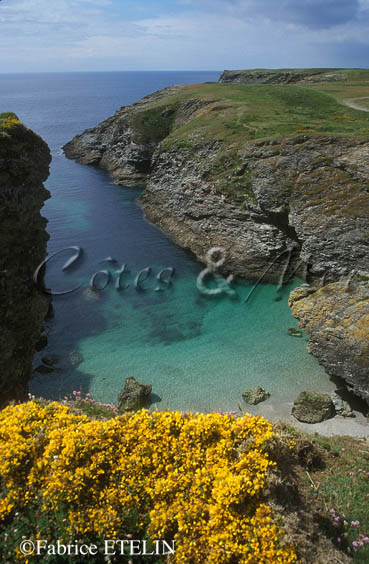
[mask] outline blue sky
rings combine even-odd
[[[0,72],[21,72],[85,70],[212,70],[265,67],[331,66],[336,67],[369,67],[369,0],[137,0],[0,0],[0,47],[1,51]]]

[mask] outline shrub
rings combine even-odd
[[[59,539],[63,542],[79,539],[88,542],[127,537],[176,540],[176,553],[169,562],[180,564],[228,564],[235,562],[242,564],[289,564],[297,561],[294,549],[283,542],[284,533],[276,522],[269,507],[263,503],[262,495],[268,468],[273,464],[265,450],[265,444],[274,436],[270,424],[260,417],[213,414],[183,414],[176,412],[149,412],[144,410],[103,421],[92,421],[87,416],[71,414],[67,406],[54,402],[43,406],[34,401],[9,407],[0,412],[0,461],[1,483],[0,516],[6,534],[2,535],[3,552],[14,562],[25,561],[16,548],[23,535],[27,538]],[[29,562],[53,562],[45,556],[43,561],[38,557],[27,557]]]

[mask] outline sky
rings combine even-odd
[[[0,72],[26,72],[116,70],[215,70],[249,68],[312,67],[369,67],[369,0],[46,0],[0,0]]]

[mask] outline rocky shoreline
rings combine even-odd
[[[247,140],[238,145],[207,138],[200,120],[213,112],[215,120],[222,117],[226,103],[222,106],[207,97],[191,96],[187,87],[173,87],[154,94],[131,106],[122,108],[112,117],[75,138],[64,147],[66,156],[82,163],[102,166],[121,185],[146,185],[140,203],[147,218],[162,229],[176,242],[204,262],[210,247],[223,247],[228,256],[222,271],[255,280],[269,268],[265,280],[276,281],[295,272],[306,275],[311,287],[294,292],[290,299],[292,312],[310,336],[309,351],[317,357],[329,374],[343,379],[351,390],[369,403],[369,360],[367,338],[369,327],[368,273],[369,269],[368,221],[369,217],[368,163],[369,141],[363,138],[308,134]],[[291,260],[286,268],[286,256]]]
[[[254,70],[225,70],[219,79],[219,83],[250,84],[307,84],[323,82],[337,82],[346,81],[348,77],[345,72],[339,69],[285,69],[275,70],[258,69]]]
[[[13,114],[4,120],[0,120],[0,312],[0,408],[11,400],[24,401],[27,397],[28,385],[32,372],[32,362],[36,346],[48,308],[48,300],[36,287],[33,281],[33,274],[36,268],[45,259],[48,236],[46,229],[47,220],[39,214],[44,202],[50,195],[43,185],[48,176],[51,158],[49,148],[41,138],[21,124]]]

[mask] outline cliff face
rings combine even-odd
[[[369,352],[369,277],[359,276],[352,280],[336,282],[319,288],[315,287],[299,287],[291,293],[289,302],[293,315],[300,320],[300,325],[310,333],[309,352],[317,356],[329,374],[333,376],[340,375],[346,382],[349,388],[355,393],[360,396],[369,404],[369,370],[368,366]]]
[[[220,83],[255,84],[305,84],[323,82],[329,82],[346,81],[348,78],[345,72],[340,69],[284,69],[276,70],[256,69],[254,70],[225,70],[222,74],[219,80]]]
[[[368,223],[369,219],[368,159],[369,141],[365,138],[318,134],[276,135],[254,140],[257,120],[251,108],[251,117],[241,118],[255,90],[245,91],[245,106],[234,105],[235,90],[221,103],[216,97],[191,95],[185,87],[164,91],[158,105],[158,94],[143,100],[144,114],[137,104],[119,111],[115,116],[72,140],[65,148],[66,154],[83,162],[97,162],[109,171],[119,183],[129,185],[137,180],[137,165],[141,166],[141,156],[136,162],[134,155],[151,155],[145,171],[141,171],[140,182],[146,182],[146,188],[140,201],[147,218],[167,232],[178,244],[190,250],[203,262],[210,247],[221,246],[228,250],[224,271],[255,280],[270,267],[266,279],[277,281],[283,272],[287,253],[277,260],[284,251],[291,249],[290,274],[299,266],[299,272],[308,271],[312,281],[337,282],[354,270],[364,273],[369,271]],[[314,304],[306,305],[302,314],[302,300],[292,309],[311,336],[310,351],[317,356],[331,374],[345,378],[356,393],[367,399],[369,355],[353,326],[360,322],[364,310],[359,307],[345,332],[337,331],[342,336],[341,361],[334,362],[334,346],[323,326],[330,326],[327,307],[325,319],[318,325],[313,322]],[[334,302],[336,286],[328,285],[327,303]],[[300,90],[290,90],[285,96],[299,96]],[[158,125],[150,136],[150,119]],[[142,123],[146,123],[146,140],[142,135]],[[349,336],[358,342],[347,347]],[[351,298],[362,303],[361,293]],[[327,110],[330,121],[332,108]],[[123,168],[125,172],[123,180],[120,175]],[[98,151],[99,159],[93,160]]]
[[[23,400],[27,397],[27,384],[31,376],[32,362],[36,342],[40,334],[43,321],[47,312],[48,302],[44,295],[37,290],[32,279],[34,271],[45,257],[48,236],[45,229],[47,221],[39,215],[44,202],[49,197],[49,193],[42,184],[48,176],[51,157],[46,143],[31,131],[27,129],[13,116],[0,121],[0,351],[0,406],[12,399]]]
[[[150,170],[152,156],[159,141],[168,135],[174,109],[168,108],[166,114],[164,109],[156,115],[149,111],[149,115],[144,111],[152,105],[159,102],[177,91],[176,86],[158,92],[146,97],[129,107],[123,107],[112,116],[96,127],[86,131],[81,135],[76,136],[72,141],[64,146],[65,154],[70,158],[75,159],[82,164],[96,165],[108,171],[116,182],[128,186],[140,186],[145,184],[147,176]],[[155,134],[147,135],[147,120],[151,120],[151,128],[156,129]],[[138,115],[137,121],[133,118]]]
[[[221,192],[217,181],[210,178],[222,148],[218,145],[198,147],[195,155],[188,149],[162,149],[154,155],[151,175],[141,202],[146,215],[175,238],[178,243],[190,249],[202,260],[211,246],[221,245],[228,249],[229,258],[228,267],[231,272],[253,279],[259,276],[270,262],[284,249],[292,247],[296,258],[302,259],[313,276],[323,276],[326,272],[331,278],[347,274],[353,269],[369,270],[369,248],[366,235],[369,218],[368,165],[369,143],[352,139],[324,138],[303,136],[277,140],[256,141],[246,144],[238,156],[238,166],[230,175],[247,183],[247,193],[230,197]]]

